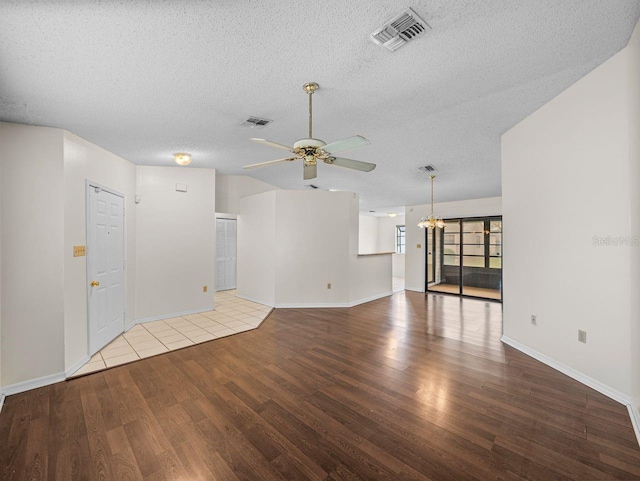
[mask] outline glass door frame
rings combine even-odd
[[[484,221],[485,233],[484,245],[485,253],[485,267],[489,267],[490,259],[490,247],[491,249],[490,238],[491,235],[490,226],[491,221],[499,220],[502,224],[502,215],[494,215],[491,216],[450,218],[444,219],[445,223],[454,222],[459,222],[460,228],[458,232],[460,236],[460,246],[459,258],[460,260],[458,268],[459,277],[458,286],[458,293],[447,293],[429,289],[428,260],[429,252],[425,258],[425,292],[430,293],[445,294],[502,303],[503,299],[503,267],[504,259],[502,254],[503,248],[503,238],[501,238],[500,259],[501,259],[500,276],[500,299],[495,299],[464,294],[463,275],[464,259],[463,222],[476,221]],[[429,245],[427,236],[431,235],[432,256],[433,260],[431,267],[432,271],[432,277],[435,281],[436,275],[436,262],[440,263],[441,275],[444,264],[444,229],[425,229],[425,246]],[[438,240],[437,235],[439,239],[440,246],[438,259],[436,261],[436,245]],[[499,233],[503,233],[503,224]]]

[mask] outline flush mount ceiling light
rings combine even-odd
[[[392,218],[396,217],[399,214],[396,212],[388,212],[387,215]]]
[[[418,227],[423,228],[435,229],[436,228],[444,228],[446,224],[440,217],[434,216],[434,183],[435,175],[430,175],[431,183],[431,213],[429,217],[423,217],[418,224]]]
[[[174,160],[178,165],[185,166],[190,164],[192,159],[191,160],[191,155],[188,153],[178,153],[174,154]]]

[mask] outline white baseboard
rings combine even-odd
[[[207,311],[214,310],[214,306],[207,306],[207,307],[196,309],[179,312],[165,314],[157,316],[153,316],[144,318],[137,319],[126,324],[125,327],[125,332],[129,330],[136,325],[159,320],[166,319],[188,315]]]
[[[632,400],[629,396],[614,389],[572,368],[518,342],[504,335],[500,338],[502,342],[518,350],[568,376],[620,403],[625,405],[632,404]]]
[[[0,393],[0,413],[1,413],[5,398],[6,397],[4,393]]]
[[[276,304],[275,308],[289,309],[296,308],[304,309],[309,308],[346,308],[351,307],[349,303],[295,303],[291,304]]]
[[[68,369],[65,372],[65,377],[68,378],[72,375],[88,362],[91,358],[91,356],[87,355],[75,363]]]
[[[389,291],[384,293],[375,295],[370,297],[350,302],[348,306],[349,307],[354,307],[358,305],[373,301],[379,299],[386,297],[392,296],[394,293],[393,291]]]
[[[638,411],[637,404],[633,403],[628,403],[627,406],[633,428],[637,439],[640,445],[640,412]]]
[[[259,300],[246,296],[236,293],[236,297],[253,302],[269,307],[273,307],[271,308],[275,307],[271,305],[266,303],[263,301]]]
[[[405,286],[404,290],[415,292],[423,293],[427,292],[423,289],[417,289]]]
[[[58,382],[65,380],[65,373],[61,372],[22,382],[3,387],[3,394],[7,396],[46,386]]]
[[[629,396],[594,379],[589,377],[578,371],[516,341],[508,337],[503,335],[500,340],[506,344],[572,378],[614,400],[626,406],[629,413],[630,419],[638,442],[640,445],[640,413],[634,400]]]
[[[393,295],[392,291],[391,291],[354,301],[346,302],[334,302],[320,303],[316,302],[302,303],[290,303],[277,304],[274,306],[270,306],[262,301],[247,296],[236,294],[236,297],[271,307],[280,308],[347,308],[356,306],[368,302]]]

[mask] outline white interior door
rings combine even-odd
[[[216,291],[236,289],[236,251],[237,247],[236,242],[236,220],[232,219],[217,219],[216,222],[216,250],[217,254],[216,271]]]
[[[89,340],[89,349],[91,356],[124,331],[125,292],[124,269],[124,201],[122,197],[93,186],[88,186],[87,261]]]

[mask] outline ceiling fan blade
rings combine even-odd
[[[325,163],[342,167],[361,171],[366,172],[370,172],[376,168],[376,164],[343,158],[334,157],[330,157],[324,161]]]
[[[331,143],[322,147],[324,151],[331,154],[344,151],[351,150],[363,147],[371,143],[367,139],[359,135],[357,135],[348,138]]]
[[[266,145],[276,148],[292,152],[294,151],[292,147],[285,146],[285,145],[270,141],[265,139],[255,138],[251,138],[250,140]]]
[[[317,177],[317,164],[309,165],[304,164],[303,175],[303,179],[305,180],[309,180]]]
[[[295,157],[291,157],[293,158],[276,159],[278,160],[269,161],[245,166],[243,168],[249,170],[267,166],[293,161],[298,159]]]

